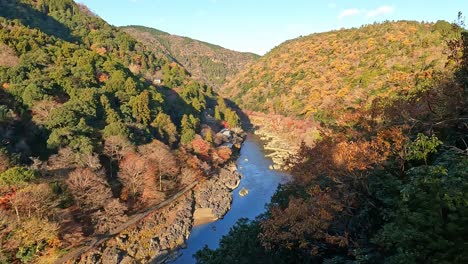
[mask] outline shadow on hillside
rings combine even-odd
[[[195,113],[196,111],[193,106],[184,101],[178,92],[168,87],[157,87],[158,91],[164,95],[164,111],[174,119],[172,121],[178,126],[180,126],[183,115],[186,114]]]
[[[80,40],[76,37],[72,36],[70,29],[55,19],[49,16],[44,13],[39,11],[28,5],[20,2],[16,0],[0,0],[0,16],[11,20],[18,19],[26,26],[37,29],[47,34],[61,39],[66,41],[75,42]]]
[[[0,105],[6,106],[6,108],[14,111],[13,116],[0,119],[0,147],[16,155],[20,162],[27,164],[31,163],[30,157],[38,157],[42,160],[46,160],[51,153],[47,150],[47,146],[46,142],[48,137],[48,132],[42,127],[33,122],[29,111],[24,111],[25,106],[17,103],[13,96],[0,89]]]
[[[238,105],[234,102],[228,99],[225,99],[227,105],[234,110],[235,110],[240,119],[242,125],[242,129],[247,132],[254,132],[255,128],[251,122],[249,118]]]

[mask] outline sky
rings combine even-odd
[[[461,11],[468,16],[468,0],[74,0],[86,5],[95,13],[114,26],[135,25],[142,25],[158,29],[169,33],[196,39],[219,45],[232,50],[250,52],[262,55],[286,40],[315,33],[345,28],[357,27],[387,20],[399,20],[436,21],[441,19],[453,22],[457,17],[457,12]]]

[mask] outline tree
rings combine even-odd
[[[424,160],[424,162],[427,166],[427,158],[429,154],[437,152],[437,147],[443,143],[434,135],[429,137],[419,132],[415,141],[408,144],[407,147],[407,160]]]
[[[273,205],[271,209],[271,217],[260,224],[262,232],[259,236],[263,246],[268,250],[306,250],[314,256],[333,246],[342,247],[346,246],[348,242],[346,234],[339,232],[336,227],[331,228],[334,224],[335,215],[343,210],[343,207],[337,199],[333,197],[330,190],[323,190],[317,185],[310,188],[310,198],[306,201],[300,198],[291,198],[287,207],[283,208]],[[336,232],[329,232],[333,230]]]
[[[47,184],[44,183],[40,184],[32,184],[25,187],[17,191],[16,192],[10,201],[12,207],[15,211],[19,222],[22,217],[30,218],[34,216],[41,219],[46,216],[51,215],[53,211],[55,206],[58,206],[54,199],[56,198],[51,189]]]
[[[125,214],[125,210],[126,212],[128,208],[117,199],[112,199],[104,206],[103,210],[96,211],[92,214],[92,218],[94,223],[95,233],[102,233],[100,234],[106,233],[112,230],[128,220],[128,218]]]
[[[209,157],[210,145],[204,140],[199,136],[198,136],[193,139],[191,143],[193,149],[195,153],[199,155],[203,158],[206,159]]]
[[[150,96],[149,92],[146,90],[142,92],[138,95],[139,96],[134,97],[132,104],[133,117],[135,118],[137,122],[147,125],[150,122],[151,118],[151,112],[149,107],[150,103]]]
[[[219,107],[220,106],[216,106],[214,111],[214,115],[215,119],[220,121],[224,119],[222,117],[221,114]]]
[[[127,207],[118,201],[118,199],[113,198],[111,190],[104,178],[103,174],[98,174],[88,169],[77,169],[70,173],[67,183],[70,192],[85,216],[88,215],[91,219],[94,229],[94,233],[104,233],[114,228],[127,220],[127,216],[125,214]]]
[[[112,107],[106,95],[101,95],[100,100],[102,105],[104,109],[106,121],[107,124],[111,124],[113,123],[120,122],[121,120],[117,112]]]
[[[468,159],[448,151],[439,156],[437,164],[414,167],[407,171],[408,180],[397,187],[400,191],[392,201],[391,189],[387,188],[384,198],[387,202],[391,201],[390,207],[395,205],[395,209],[382,227],[373,238],[373,242],[383,248],[387,263],[409,262],[418,263],[422,262],[439,263],[465,263],[468,259],[464,246],[466,240],[465,235],[468,222],[468,210],[463,203],[468,189],[466,167],[468,163]],[[382,192],[380,188],[375,192]],[[448,168],[443,165],[450,164]]]
[[[186,145],[190,143],[193,139],[194,138],[196,133],[195,130],[198,124],[198,120],[192,115],[184,115],[181,122],[181,129],[182,127],[181,136],[181,143]]]
[[[227,108],[224,98],[223,98],[219,96],[217,100],[217,106],[220,112],[224,112]]]
[[[170,116],[162,112],[159,112],[154,120],[151,124],[151,126],[157,129],[157,131],[159,138],[163,140],[169,144],[169,145],[173,145],[177,140],[177,130],[176,126],[172,123]]]
[[[233,128],[239,125],[239,117],[238,117],[236,112],[232,110],[228,109],[226,109],[226,110],[224,113],[225,119],[230,128]]]
[[[278,256],[273,252],[266,252],[257,238],[260,232],[260,225],[258,220],[250,221],[245,218],[240,218],[229,231],[227,235],[222,237],[218,249],[214,250],[210,249],[206,246],[194,255],[196,259],[197,263],[210,264],[222,263],[231,264],[240,263],[238,264],[259,263],[288,263],[283,256]]]
[[[232,152],[230,148],[224,146],[222,147],[217,148],[217,152],[216,150],[218,156],[221,160],[221,164],[227,161],[231,158]]]
[[[122,181],[125,187],[130,194],[131,198],[135,200],[142,194],[145,184],[145,175],[150,172],[151,168],[148,163],[146,159],[141,155],[139,153],[129,152],[123,158],[119,165],[120,169],[119,177]]]
[[[156,164],[153,170],[157,171],[159,180],[159,191],[162,191],[162,182],[163,176],[167,175],[172,178],[176,176],[179,172],[179,165],[177,164],[177,160],[170,150],[168,146],[156,140],[154,140],[151,144],[144,145],[139,148],[139,152],[146,157],[151,161]]]
[[[109,158],[109,168],[111,176],[112,177],[113,170],[112,165],[112,164],[115,159],[118,163],[119,162],[121,161],[125,154],[133,150],[133,146],[127,138],[120,136],[111,136],[105,140],[104,145],[104,152]]]
[[[1,173],[0,174],[0,186],[23,186],[25,185],[36,178],[35,172],[26,168],[17,166],[9,169]]]
[[[30,262],[36,254],[42,251],[47,246],[53,245],[57,242],[59,234],[59,228],[58,224],[49,221],[45,219],[41,219],[36,217],[31,217],[20,223],[13,231],[9,240],[13,243],[12,247],[18,249],[16,256],[18,258],[23,262]]]
[[[72,195],[80,208],[85,212],[97,210],[102,208],[112,197],[112,192],[103,175],[95,172],[87,168],[78,168],[71,172],[66,182]]]
[[[212,128],[209,128],[205,130],[204,137],[207,142],[211,144],[213,143],[213,133],[211,129]]]

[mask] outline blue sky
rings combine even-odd
[[[252,52],[262,55],[277,45],[289,39],[304,35],[336,29],[355,27],[379,21],[390,20],[401,20],[434,21],[442,19],[452,22],[456,19],[457,13],[461,11],[468,16],[468,0],[337,0],[75,0],[86,5],[93,11],[108,22],[116,26],[131,25],[142,25],[159,29],[173,34],[185,36],[205,41],[235,50]]]

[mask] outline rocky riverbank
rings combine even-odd
[[[272,159],[273,163],[270,167],[270,169],[281,170],[287,170],[288,167],[285,161],[289,156],[294,154],[298,151],[299,147],[288,142],[283,139],[274,133],[262,127],[257,127],[254,133],[259,136],[263,143],[263,148],[269,153],[265,156]]]
[[[80,263],[123,263],[147,263],[156,257],[163,258],[167,255],[170,250],[182,244],[188,238],[193,221],[193,208],[194,202],[192,190],[163,209],[152,213],[131,227],[123,231],[117,236],[111,239],[83,255],[75,262]]]
[[[224,168],[220,169],[220,172],[205,182],[198,188],[194,190],[195,205],[194,221],[195,225],[206,223],[220,218],[229,211],[232,201],[232,190],[236,188],[240,184],[241,175],[237,171],[235,164],[228,165],[228,169]]]
[[[183,246],[190,233],[192,226],[221,218],[229,211],[232,201],[232,191],[240,184],[241,176],[237,171],[235,163],[231,162],[221,168],[209,178],[201,182],[194,188],[188,191],[165,207],[153,212],[122,231],[116,236],[100,244],[73,261],[75,263],[161,263],[170,261],[174,255],[175,249]],[[217,137],[221,139],[221,144],[231,143],[235,147],[240,146],[245,135],[225,132]]]

